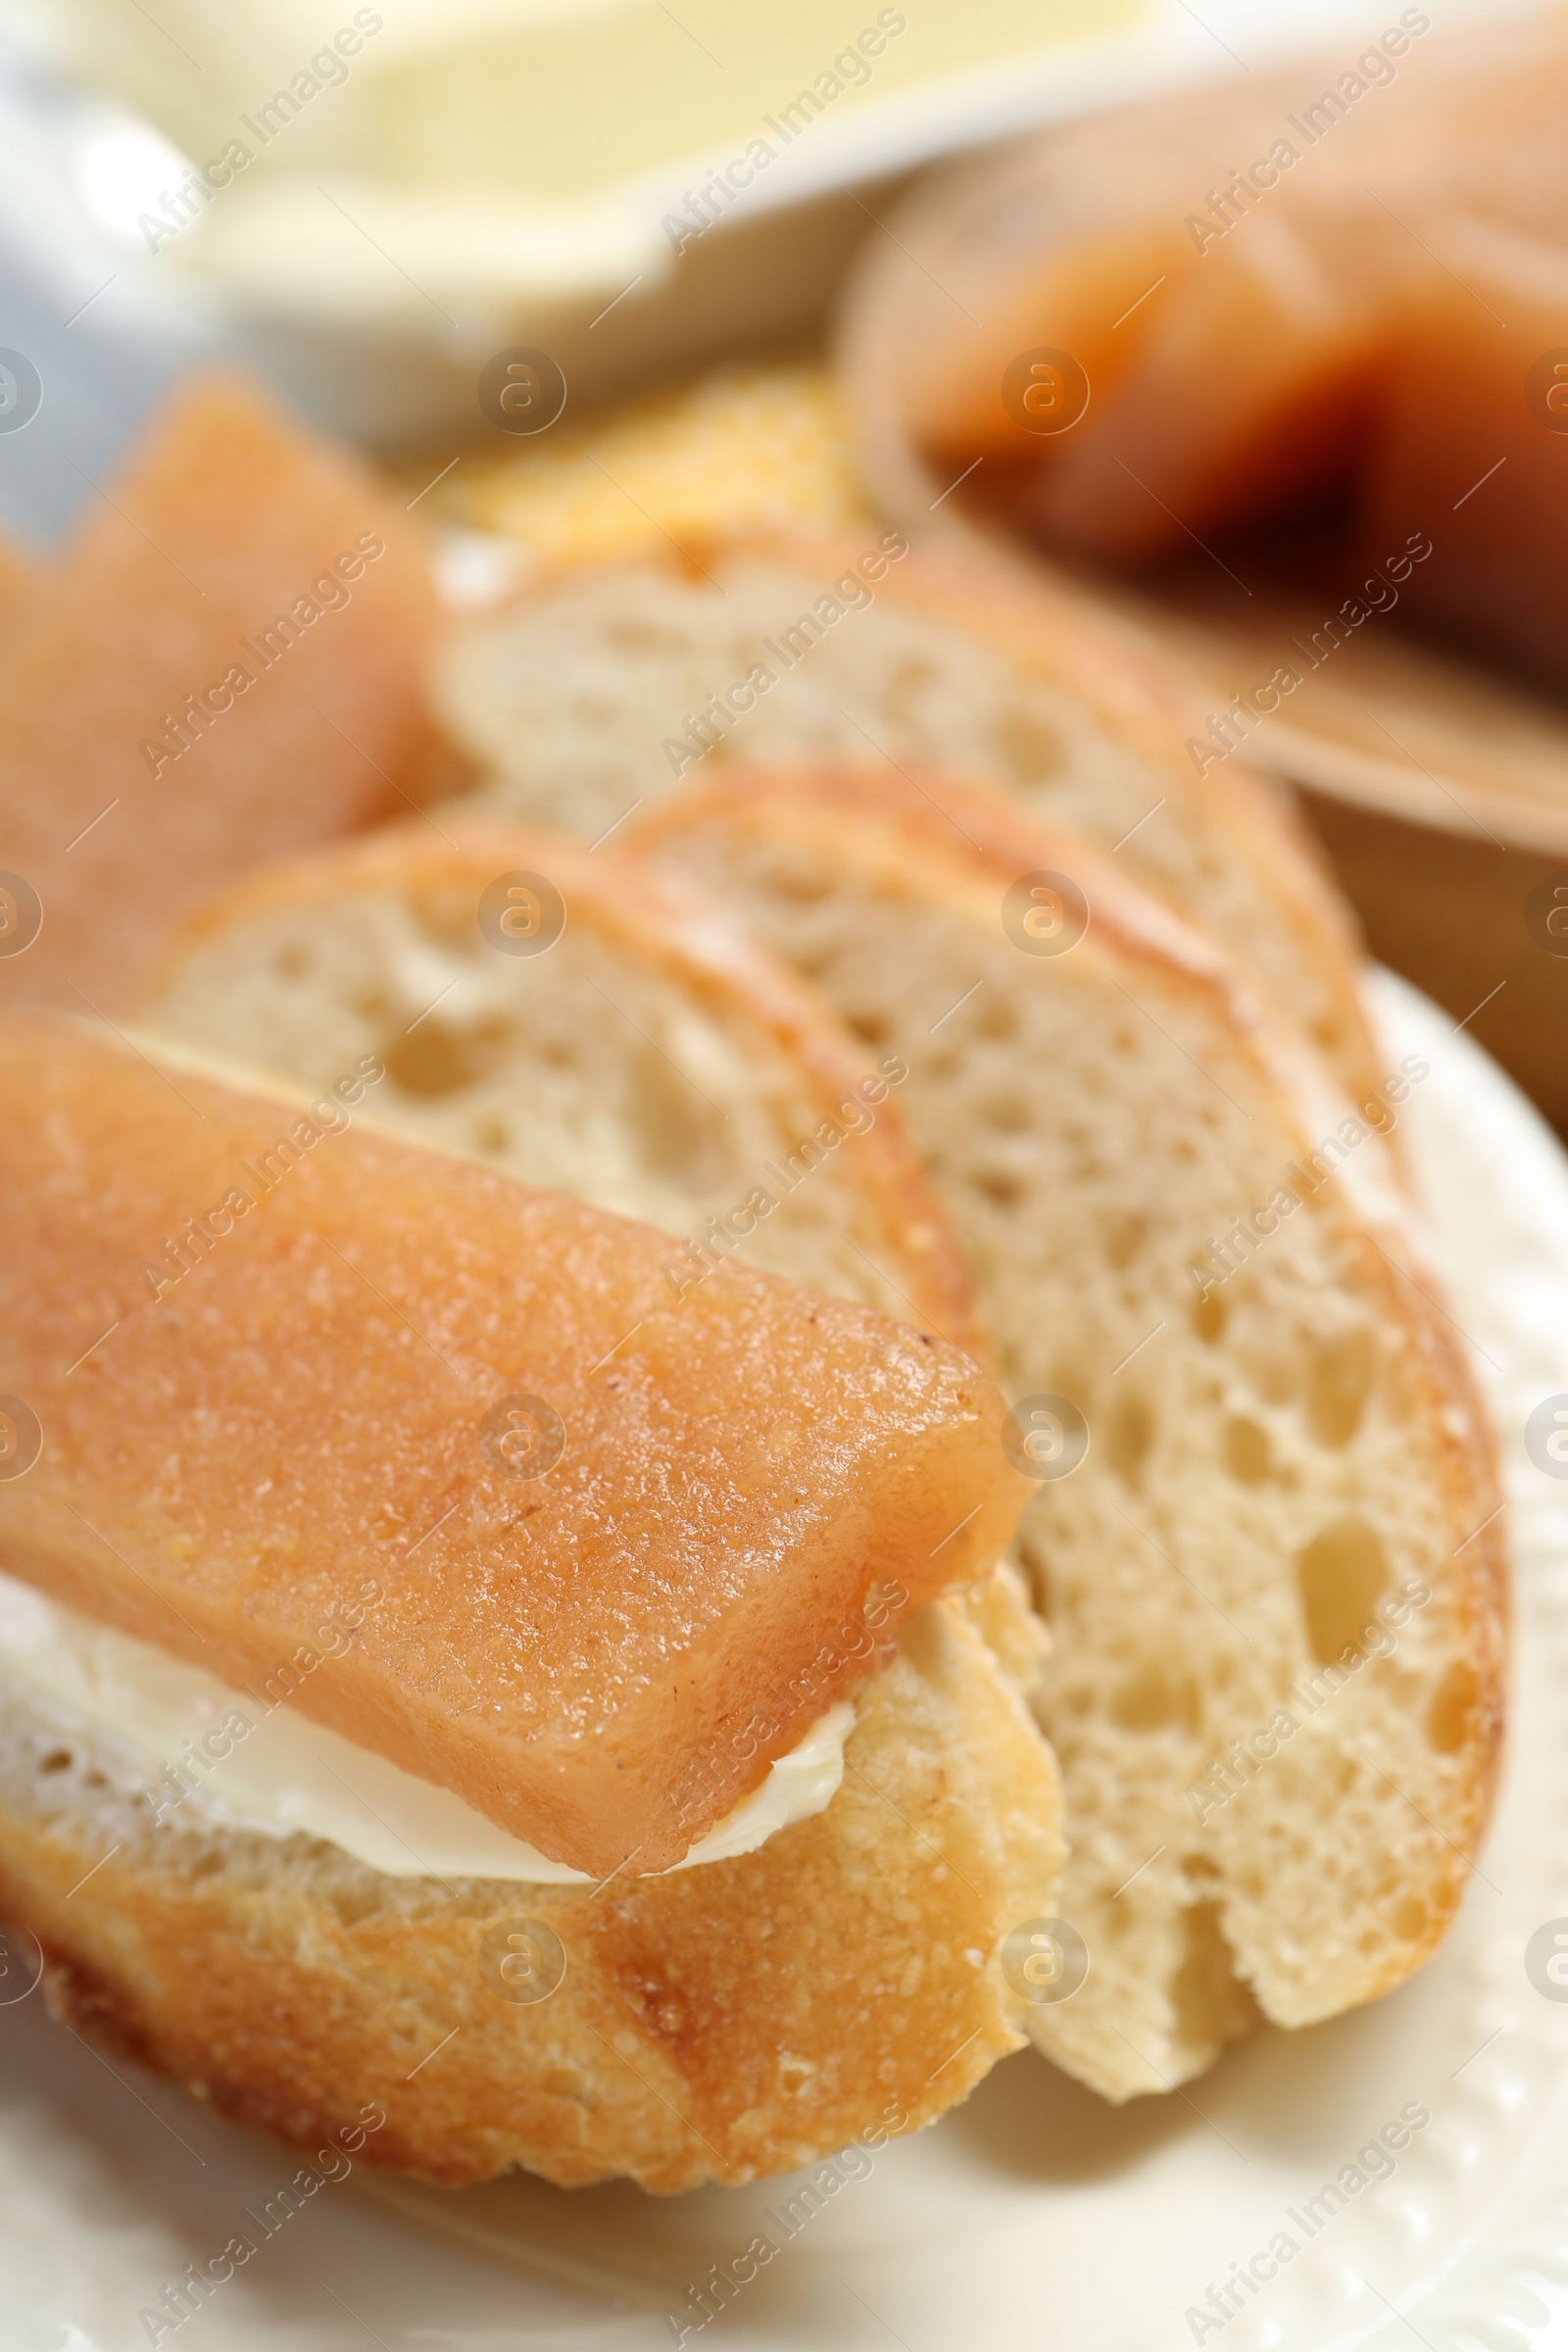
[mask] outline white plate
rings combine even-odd
[[[1455,1317],[1477,1349],[1501,1427],[1519,1588],[1515,1726],[1499,1812],[1454,1931],[1433,1965],[1387,2002],[1296,2037],[1267,2030],[1179,2097],[1111,2110],[1029,2052],[1005,2062],[957,2113],[851,2177],[702,2334],[737,2352],[1163,2352],[1199,2342],[1229,2352],[1341,2352],[1370,2344],[1515,2351],[1568,2342],[1568,2271],[1562,2217],[1568,2175],[1568,2005],[1540,1993],[1524,1971],[1527,1939],[1568,1909],[1568,1492],[1531,1464],[1521,1439],[1529,1410],[1568,1387],[1568,1162],[1529,1106],[1446,1014],[1385,975],[1375,989],[1391,1063],[1415,1049],[1433,1065],[1407,1105],[1407,1129],[1434,1212]],[[795,2181],[656,2202],[627,2187],[565,2194],[521,2178],[454,2195],[355,2178],[322,2189],[192,2317],[156,2340],[209,2352],[279,2345],[500,2352],[528,2344],[643,2352],[677,2340],[666,2314],[784,2207]],[[140,2317],[190,2263],[205,2262],[290,2178],[294,2164],[271,2142],[220,2126],[168,2086],[107,2063],[49,2025],[35,1994],[0,2009],[0,2352],[133,2352],[154,2334]],[[1432,2116],[1393,2173],[1357,2193],[1312,2239],[1291,2218],[1409,2102]],[[1284,2230],[1303,2248],[1222,2326],[1205,2297]]]

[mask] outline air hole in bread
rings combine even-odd
[[[274,958],[274,969],[280,978],[290,982],[298,982],[306,976],[310,968],[310,958],[306,950],[297,944],[280,949]]]
[[[985,1105],[983,1115],[987,1122],[1000,1133],[1011,1136],[1027,1131],[1032,1123],[1032,1111],[1030,1105],[1017,1095],[1008,1094],[992,1098]]]
[[[1228,1474],[1240,1484],[1250,1486],[1261,1484],[1270,1474],[1270,1450],[1268,1434],[1258,1423],[1247,1416],[1230,1417],[1225,1425],[1223,1442],[1225,1466]]]
[[[1025,1580],[1034,1608],[1047,1623],[1051,1621],[1052,1597],[1048,1565],[1031,1539],[1026,1527],[1017,1538],[1018,1566]]]
[[[1171,1998],[1181,2038],[1203,2046],[1236,2038],[1258,2014],[1249,1988],[1236,1977],[1233,1956],[1222,1933],[1217,1903],[1200,1899],[1182,1914],[1185,1953],[1170,1982]]]
[[[1035,713],[1015,707],[1004,710],[997,732],[997,748],[1011,777],[1020,784],[1039,782],[1058,773],[1064,764],[1063,746],[1058,732]]]
[[[1116,1397],[1102,1423],[1102,1438],[1105,1454],[1111,1465],[1128,1485],[1136,1487],[1152,1440],[1154,1427],[1153,1415],[1145,1397],[1133,1392]]]
[[[1396,1905],[1391,1917],[1391,1924],[1395,1935],[1402,1941],[1415,1942],[1425,1939],[1430,1928],[1430,1917],[1426,1904],[1415,1894],[1404,1894]]]
[[[1224,1334],[1228,1317],[1225,1302],[1216,1291],[1211,1290],[1195,1300],[1192,1312],[1193,1325],[1198,1338],[1206,1345],[1215,1346]]]
[[[489,1074],[504,1059],[513,1041],[510,1026],[503,1020],[490,1020],[466,1029],[448,1027],[432,1016],[410,1031],[382,1042],[378,1055],[394,1085],[418,1099],[432,1099],[456,1093]]]
[[[505,1122],[497,1117],[491,1116],[475,1121],[472,1131],[474,1149],[483,1154],[497,1156],[504,1154],[510,1147],[510,1132]]]
[[[719,1114],[710,1107],[694,1084],[665,1056],[650,1046],[631,1064],[624,1107],[637,1132],[644,1165],[654,1174],[674,1179],[697,1193],[708,1191],[720,1181],[724,1160],[716,1126]]]
[[[1149,1229],[1147,1218],[1139,1213],[1127,1212],[1106,1218],[1102,1225],[1104,1250],[1109,1263],[1114,1270],[1123,1271],[1138,1254],[1147,1241]]]
[[[1160,1665],[1150,1662],[1122,1683],[1111,1698],[1111,1715],[1120,1728],[1138,1732],[1154,1732],[1178,1725],[1195,1735],[1200,1727],[1201,1716],[1199,1696],[1191,1678],[1171,1675]]]
[[[1024,1180],[1009,1171],[992,1168],[974,1171],[971,1181],[974,1189],[996,1206],[1004,1210],[1015,1207],[1024,1198],[1027,1188]]]
[[[1427,1713],[1426,1731],[1429,1743],[1439,1754],[1451,1755],[1460,1751],[1468,1741],[1477,1699],[1477,1680],[1473,1667],[1465,1659],[1454,1659],[1433,1696]]]
[[[1018,1026],[1016,1010],[1010,1002],[995,993],[982,990],[974,1001],[973,1026],[980,1036],[993,1043],[1010,1043],[1016,1035]]]
[[[1389,1585],[1388,1560],[1382,1541],[1365,1520],[1351,1514],[1335,1522],[1300,1549],[1297,1562],[1298,1581],[1310,1647],[1319,1664],[1334,1662],[1347,1647],[1359,1650],[1364,1632]]]
[[[849,1019],[847,1024],[854,1034],[873,1048],[883,1048],[887,1045],[891,1032],[890,1024],[883,1015],[869,1012],[863,1012]]]
[[[1374,1365],[1371,1332],[1361,1328],[1340,1333],[1319,1343],[1310,1364],[1306,1396],[1306,1412],[1309,1432],[1318,1444],[1336,1450],[1347,1446],[1359,1429],[1371,1384]]]
[[[51,1750],[41,1758],[38,1768],[40,1773],[52,1775],[71,1770],[75,1760],[72,1751],[62,1746]]]

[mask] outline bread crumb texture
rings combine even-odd
[[[1354,986],[1358,943],[1312,845],[1269,785],[1236,767],[1195,772],[1180,696],[1142,639],[1096,618],[1067,590],[1027,592],[939,560],[889,551],[904,541],[868,522],[858,533],[703,548],[700,564],[677,565],[667,548],[545,575],[522,598],[451,628],[433,668],[435,710],[452,748],[452,776],[486,812],[543,822],[591,841],[675,788],[737,764],[934,767],[1000,786],[1044,819],[1116,853],[1122,867],[1227,946],[1276,1004],[1314,1038],[1356,1102],[1376,1079],[1376,1061]]]
[[[651,830],[824,989],[858,1034],[908,1060],[905,1112],[974,1268],[1004,1388],[1014,1398],[1064,1396],[1086,1419],[1090,1451],[1072,1475],[1041,1482],[1023,1522],[1020,1552],[1053,1634],[1040,1713],[1063,1769],[1070,1852],[1060,1907],[1091,1950],[1090,1979],[1073,1999],[1031,2009],[1031,2028],[1053,2056],[1113,2097],[1189,2078],[1262,2013],[1299,2027],[1389,1989],[1430,1953],[1459,1900],[1486,1816],[1501,1703],[1500,1555],[1490,1437],[1446,1322],[1398,1232],[1361,1223],[1347,1174],[1329,1178],[1200,1298],[1188,1265],[1289,1184],[1320,1137],[1261,1027],[1217,978],[1140,946],[1108,872],[1090,885],[1095,919],[1070,954],[1021,954],[997,919],[1011,866],[969,888],[964,867],[986,867],[936,810],[883,829],[851,817],[848,791],[759,780],[706,793]],[[985,821],[956,786],[941,798],[971,834]],[[892,806],[898,778],[861,796]]]

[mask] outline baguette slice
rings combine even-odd
[[[42,1431],[36,1462],[0,1482],[0,1561],[68,1603],[243,1686],[294,1655],[341,1592],[369,1575],[380,1590],[349,1655],[303,1688],[302,1711],[443,1788],[552,1857],[596,1875],[670,1866],[875,1662],[839,1649],[809,1678],[829,1633],[895,1587],[916,1602],[967,1582],[1006,1545],[1022,1491],[1000,1446],[1001,1398],[970,1358],[858,1306],[724,1263],[677,1301],[663,1273],[667,1241],[647,1227],[368,1131],[332,1132],[335,1095],[292,1123],[276,1104],[53,1025],[16,1020],[0,1034],[0,1185],[9,1226],[0,1289],[10,1427]],[[536,1474],[517,1469],[488,1433],[517,1398],[556,1446]]]
[[[141,1003],[142,1018],[165,1039],[318,1088],[371,1054],[388,1073],[367,1098],[366,1115],[406,1135],[661,1228],[675,1237],[662,1289],[671,1307],[726,1253],[919,1324],[985,1360],[970,1273],[898,1116],[898,1088],[789,969],[688,885],[556,835],[490,823],[384,832],[248,877],[192,918],[166,945]],[[540,954],[514,954],[487,907],[514,873],[532,874],[558,901],[562,934]]]
[[[1043,1474],[1021,1539],[1054,1638],[1041,1713],[1064,1771],[1070,1858],[1060,1898],[1092,1960],[1081,1991],[1029,2013],[1040,2046],[1113,2099],[1169,2086],[1198,2073],[1257,2015],[1299,2027],[1389,1990],[1433,1951],[1459,1899],[1487,1817],[1502,1716],[1504,1576],[1491,1438],[1471,1380],[1367,1119],[1351,1118],[1302,1049],[1267,1019],[1224,959],[1092,851],[956,782],[817,773],[717,778],[628,830],[715,888],[819,985],[868,1045],[908,1061],[906,1115],[974,1264],[1018,1439],[1037,1431]],[[1057,923],[1031,889],[1048,876],[1088,921]],[[1089,1448],[1074,1468],[1076,1412]]]
[[[1278,1006],[1308,1030],[1355,1096],[1376,1079],[1375,1058],[1352,978],[1358,951],[1352,926],[1304,829],[1274,791],[1235,760],[1191,754],[1192,682],[1147,636],[1050,580],[908,549],[898,532],[861,540],[806,538],[704,547],[694,568],[653,559],[550,573],[514,603],[457,623],[444,642],[433,679],[437,715],[479,775],[479,797],[491,809],[593,838],[707,762],[937,765],[1010,789],[1041,816],[1115,853],[1134,877],[1229,946]]]
[[[841,1788],[828,1809],[734,1861],[590,1889],[389,1879],[303,1837],[279,1846],[204,1815],[200,1788],[156,1832],[130,1802],[123,1766],[17,1695],[0,1754],[0,1907],[33,1927],[52,1955],[51,1997],[67,2016],[183,2081],[221,2111],[270,2127],[308,2150],[372,2099],[388,2117],[360,2159],[459,2182],[521,2162],[567,2186],[623,2173],[659,2191],[786,2170],[857,2136],[918,2127],[963,2097],[1000,2055],[1020,2045],[1015,1996],[995,1956],[1009,1930],[1053,1914],[1061,1851],[1055,1767],[1014,1686],[1033,1680],[1041,1642],[1015,1580],[1001,1571],[974,1593],[913,1609],[893,1661],[861,1690]],[[702,1201],[733,1207],[729,1154],[747,1181],[776,1124],[784,1150],[844,1093],[846,1046],[787,976],[686,900],[555,844],[547,860],[568,897],[566,932],[543,958],[502,957],[476,933],[474,901],[494,872],[544,858],[538,839],[499,845],[369,840],[235,891],[167,957],[157,1009],[189,1042],[251,1051],[316,1084],[376,1043],[396,1069],[368,1098],[411,1131],[690,1228]],[[959,1324],[972,1313],[921,1176],[905,1163],[884,1102],[874,1128],[852,1137],[758,1233],[821,1285],[879,1294],[885,1279],[859,1256],[824,1261],[832,1216],[862,1237],[901,1291]],[[566,1975],[546,2002],[499,1999],[494,1949],[517,1926],[559,1937]],[[344,996],[384,1000],[342,1065]],[[686,1055],[729,1119],[710,1118],[662,1055]],[[473,1004],[476,957],[512,986]],[[421,1062],[400,1060],[442,1015],[445,1034]],[[492,1051],[482,1078],[464,1057],[487,1022]],[[494,1054],[498,1005],[511,1015],[508,1051]],[[424,1022],[416,1016],[455,978],[452,997]]]
[[[1053,1913],[1060,1851],[1054,1768],[1026,1708],[956,1599],[912,1609],[893,1661],[863,1689],[834,1802],[739,1858],[601,1888],[386,1877],[304,1836],[279,1842],[205,1818],[201,1790],[156,1830],[135,1795],[135,1768],[0,1682],[0,1914],[32,1930],[48,1952],[51,2004],[74,2025],[181,2082],[215,2110],[316,2152],[373,2100],[386,2116],[356,2160],[459,2184],[521,2164],[567,2187],[624,2175],[660,2192],[787,2171],[858,2138],[920,2127],[965,2096],[999,2057],[1021,2046],[1014,1997],[994,1956],[1012,1927]],[[500,1959],[544,1945],[543,1930],[559,1940],[565,1974],[550,1996],[527,2004],[507,1996]]]
[[[60,562],[43,568],[0,646],[0,871],[21,876],[42,910],[42,927],[23,952],[0,956],[0,1004],[123,1005],[166,923],[246,867],[405,808],[404,792],[427,758],[428,727],[417,677],[434,625],[434,593],[421,541],[387,490],[357,463],[315,441],[245,387],[215,378],[180,392],[107,492],[92,492],[79,537]]]

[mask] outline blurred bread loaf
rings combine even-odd
[[[434,674],[437,716],[472,764],[480,808],[595,838],[677,783],[736,762],[932,763],[1007,787],[1030,808],[1105,849],[1128,872],[1230,946],[1279,1006],[1310,1032],[1354,1094],[1376,1078],[1356,991],[1354,931],[1299,828],[1268,788],[1231,761],[1199,772],[1187,750],[1188,687],[1136,633],[1084,611],[1070,593],[910,550],[903,534],[870,528],[863,537],[703,545],[686,564],[652,557],[545,574],[515,601],[459,623],[446,638]]]

